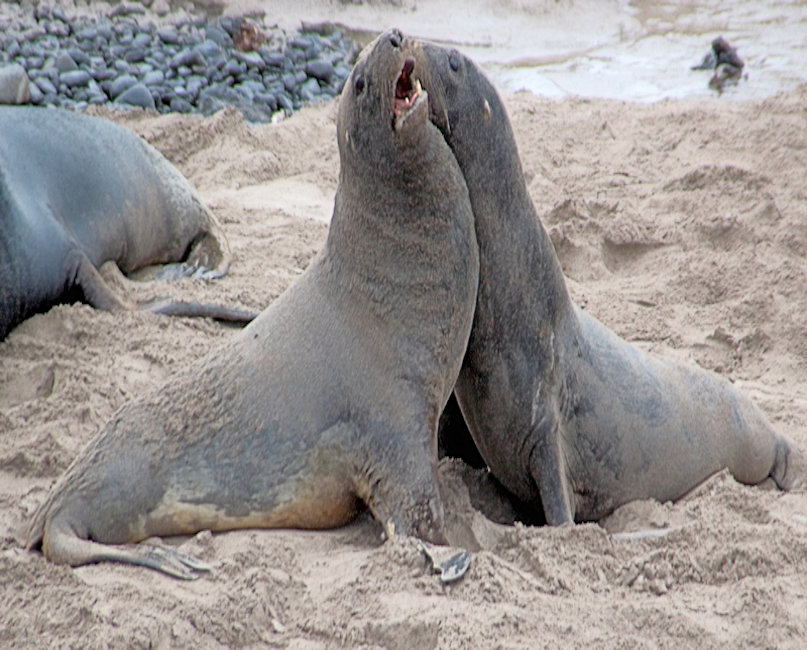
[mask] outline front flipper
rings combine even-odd
[[[406,423],[385,421],[380,416],[377,421],[357,432],[359,436],[346,446],[351,452],[356,493],[367,505],[375,517],[382,525],[388,537],[395,535],[413,536],[436,544],[447,544],[444,510],[437,478],[436,437],[436,416],[432,427],[418,414],[410,413]],[[406,409],[401,408],[401,417],[407,416]]]
[[[84,302],[99,310],[110,311],[119,311],[131,309],[130,305],[118,298],[84,252],[76,249],[74,256],[74,284],[83,294]]]
[[[561,436],[557,433],[557,426],[542,427],[542,431],[533,433],[537,441],[530,456],[529,467],[530,471],[539,491],[547,524],[552,525],[559,525],[567,523],[574,524],[574,499],[564,452],[562,446]]]

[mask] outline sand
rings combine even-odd
[[[79,304],[59,306],[22,324],[0,345],[0,647],[278,648],[803,647],[807,634],[807,495],[741,485],[722,472],[677,503],[629,503],[604,522],[558,528],[494,525],[472,506],[468,487],[486,479],[455,461],[443,461],[440,480],[454,526],[472,529],[480,543],[466,577],[447,587],[429,569],[415,539],[382,540],[380,526],[366,515],[341,530],[317,532],[252,530],[163,540],[214,565],[211,573],[194,582],[177,581],[142,568],[105,564],[74,569],[57,566],[19,547],[17,533],[71,460],[124,402],[154,387],[234,334],[234,329],[210,321],[100,312]],[[542,99],[523,93],[506,97],[531,195],[560,256],[574,299],[622,336],[645,350],[717,371],[748,392],[781,430],[807,449],[807,109],[807,86],[763,101],[727,103],[719,99],[638,104],[604,100]],[[104,113],[149,140],[187,176],[222,222],[234,250],[231,272],[221,280],[115,282],[118,292],[131,299],[170,295],[262,309],[294,281],[324,242],[338,175],[334,103],[307,108],[277,125],[249,126],[235,110],[208,117]]]

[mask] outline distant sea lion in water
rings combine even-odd
[[[184,273],[216,277],[226,274],[230,261],[229,245],[216,220],[183,176],[157,151],[130,131],[109,121],[63,110],[28,107],[0,107],[0,336],[1,341],[19,322],[60,302],[82,300],[101,310],[126,309],[126,305],[112,292],[97,271],[103,263],[114,260],[125,274],[148,265],[182,261]],[[167,301],[146,308],[154,312],[181,315],[202,315],[248,323],[256,314],[217,306]]]
[[[56,562],[76,565],[105,560],[143,565],[181,577],[192,577],[199,563],[166,548],[129,544],[152,536],[254,527],[328,528],[346,524],[365,503],[388,532],[415,535],[432,542],[445,542],[443,509],[436,477],[436,430],[438,419],[456,381],[470,331],[478,280],[478,254],[471,208],[463,176],[440,131],[429,121],[428,100],[416,79],[416,52],[398,31],[390,31],[371,44],[355,66],[342,93],[337,120],[340,173],[327,243],[305,273],[254,321],[219,350],[172,378],[166,385],[124,406],[75,460],[34,516],[26,539],[29,547],[41,546],[45,555]]]
[[[421,78],[430,95],[433,121],[442,129],[465,177],[474,211],[480,255],[480,285],[472,332],[455,393],[475,443],[494,475],[519,499],[542,505],[548,524],[599,519],[621,504],[637,499],[675,500],[717,471],[726,468],[741,482],[754,485],[771,476],[782,490],[803,486],[807,473],[804,456],[788,439],[776,433],[760,410],[726,380],[696,367],[680,365],[644,353],[621,339],[571,302],[557,256],[529,197],[509,120],[496,90],[476,66],[459,52],[424,44],[429,64]]]

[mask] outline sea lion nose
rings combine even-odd
[[[403,36],[400,30],[396,29],[392,29],[390,33],[389,40],[393,47],[398,48],[400,47],[403,41]]]

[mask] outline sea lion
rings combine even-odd
[[[192,577],[199,564],[170,550],[142,545],[124,546],[151,536],[252,527],[328,528],[346,524],[365,503],[389,534],[415,535],[431,542],[445,543],[444,514],[436,478],[436,430],[438,418],[454,386],[470,333],[478,280],[478,253],[468,192],[458,165],[438,129],[429,121],[428,98],[415,78],[418,51],[395,29],[368,46],[346,82],[339,105],[337,127],[340,170],[333,215],[325,246],[302,276],[246,328],[219,349],[146,396],[125,404],[71,465],[33,517],[27,537],[28,548],[39,545],[52,561],[76,565],[108,559],[147,566],[181,577]]]
[[[133,133],[109,121],[63,110],[22,106],[0,108],[0,316],[0,341],[21,321],[60,302],[81,300],[106,311],[127,308],[98,274],[99,266],[113,260],[125,274],[149,265],[179,262],[172,270],[212,278],[226,274],[230,261],[229,245],[217,221],[185,179],[161,154]],[[252,312],[168,301],[147,307],[150,311],[180,315],[205,315],[245,322],[256,316]]]
[[[635,499],[675,500],[715,472],[727,468],[741,483],[756,484],[771,476],[782,490],[804,485],[807,472],[804,456],[789,440],[775,432],[760,410],[726,380],[697,367],[682,365],[644,353],[624,341],[571,302],[558,258],[529,198],[508,116],[495,89],[474,63],[457,51],[426,44],[422,47],[430,63],[420,77],[430,96],[433,121],[441,128],[465,176],[474,212],[480,255],[480,285],[471,338],[454,393],[477,447],[494,475],[520,500],[542,505],[548,524],[600,519],[618,506]]]

